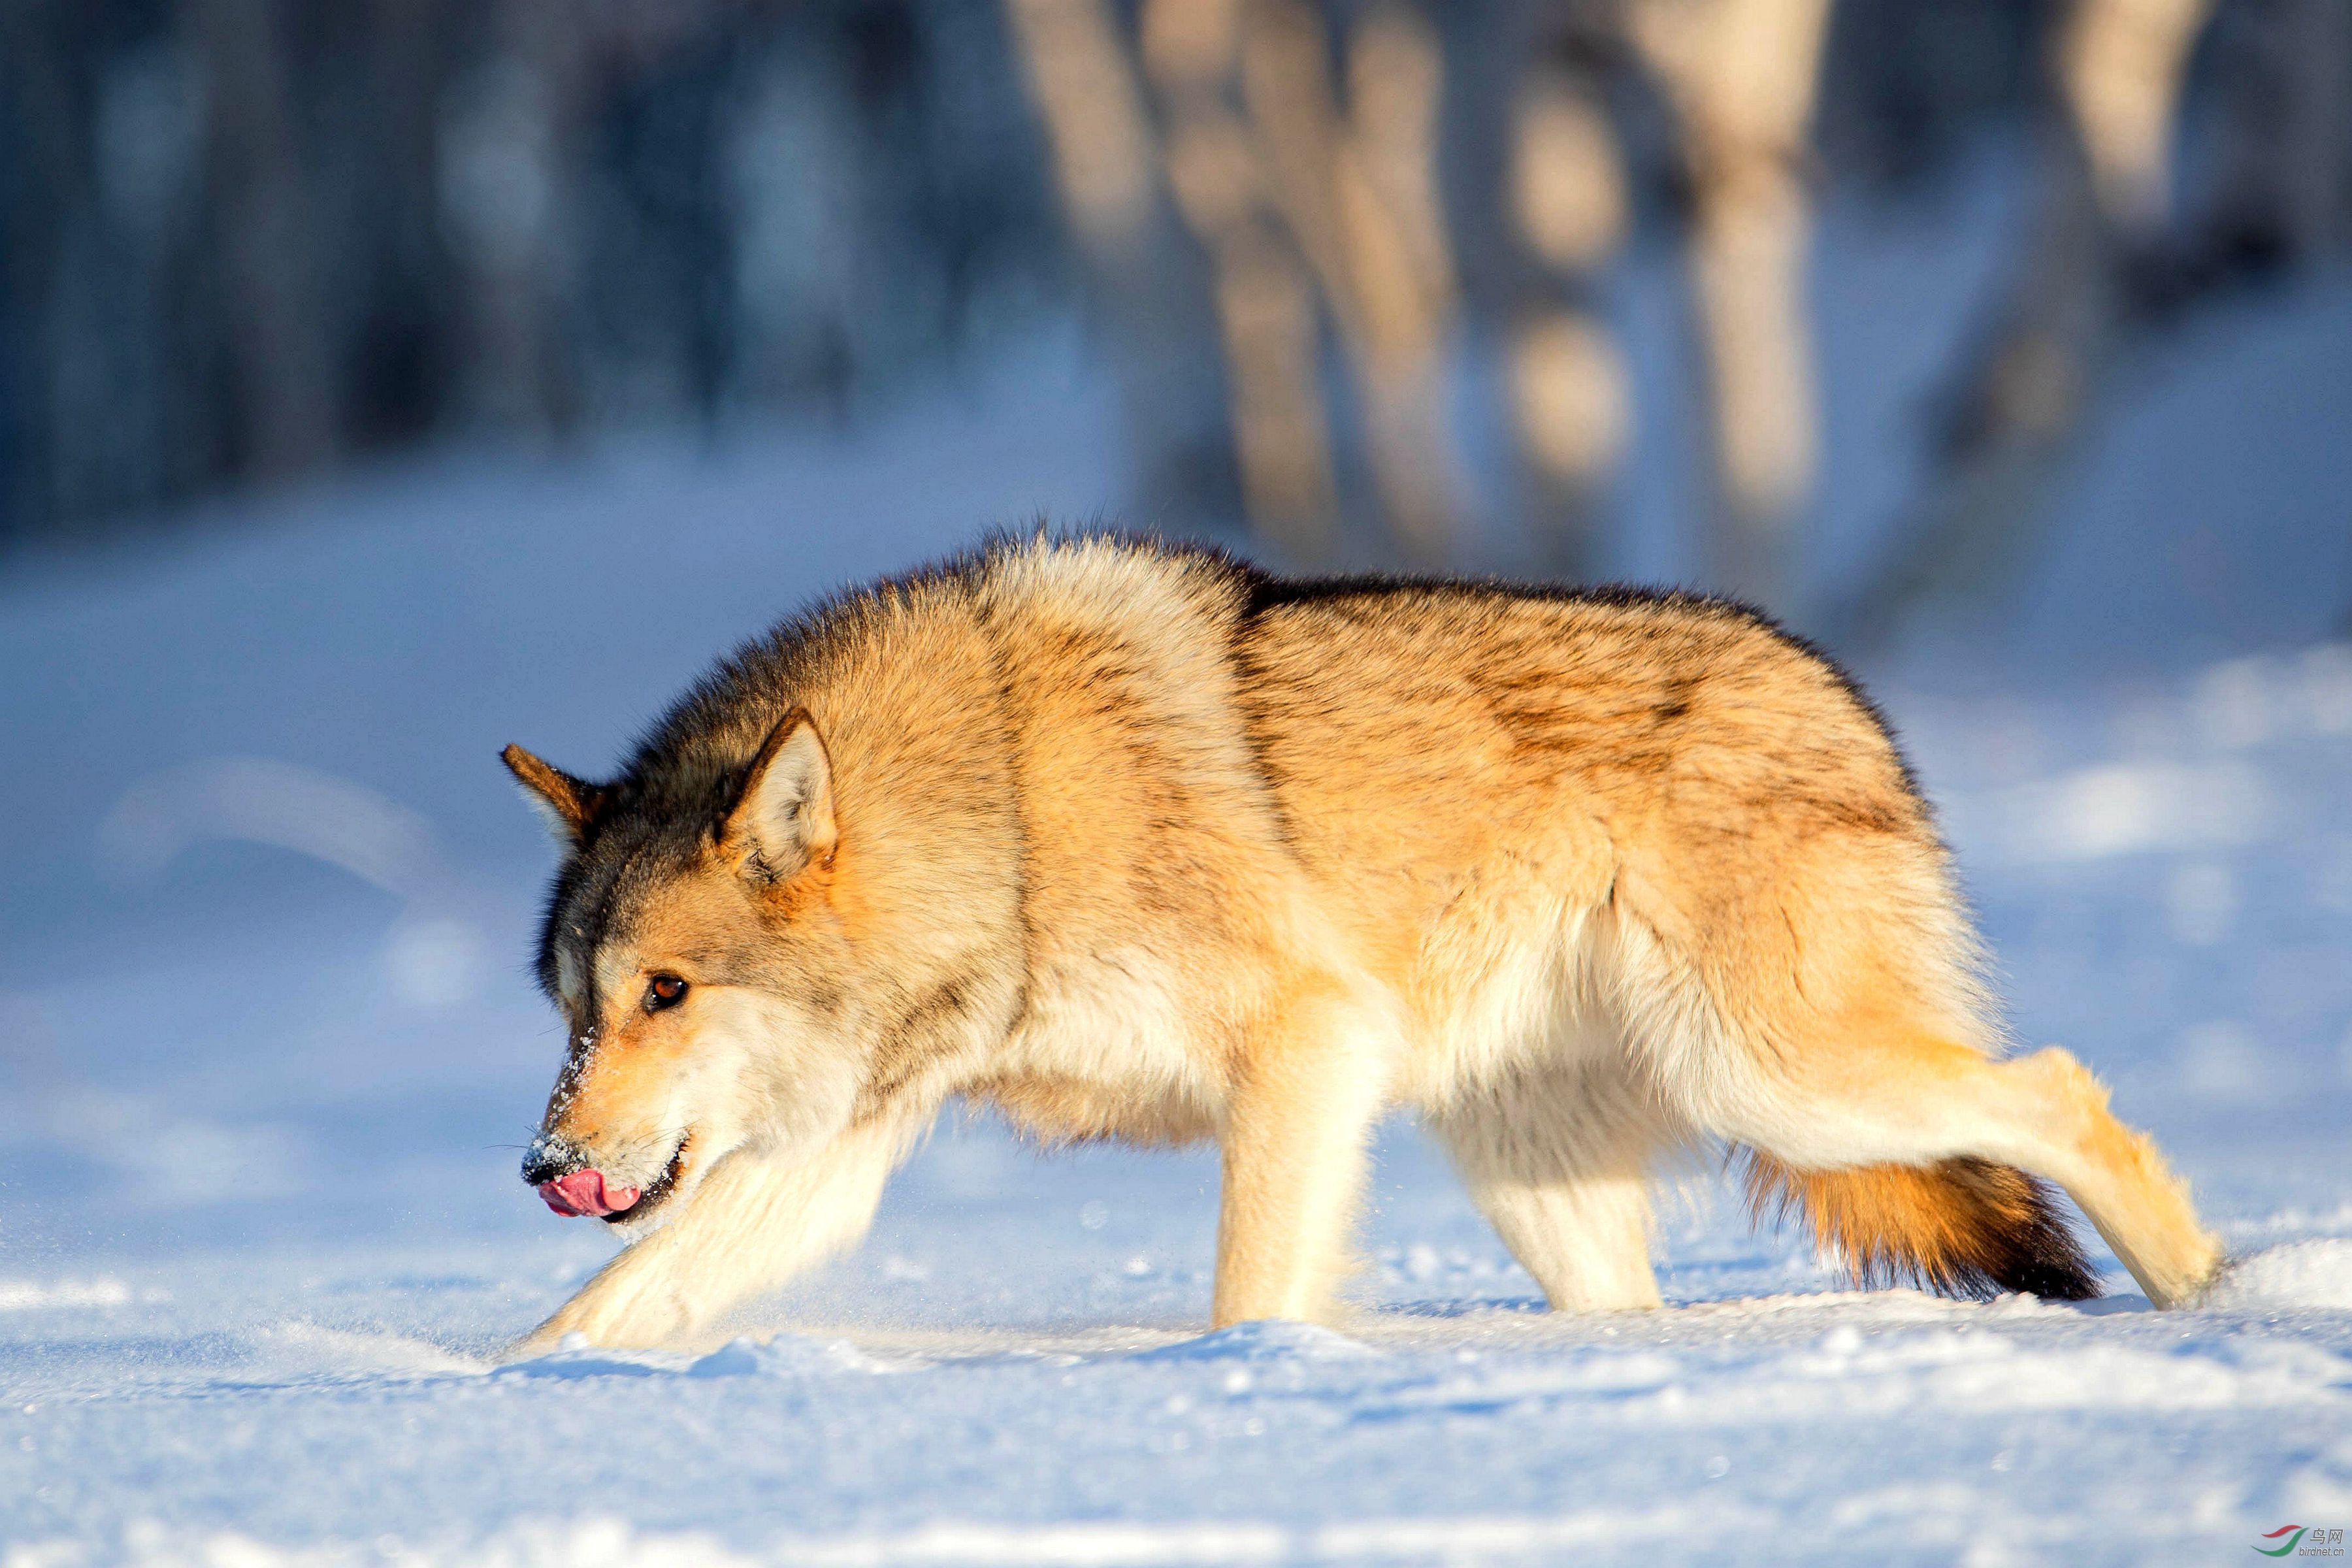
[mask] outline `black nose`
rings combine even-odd
[[[589,1163],[583,1152],[562,1137],[543,1135],[533,1142],[524,1155],[520,1173],[525,1184],[535,1188],[584,1168]]]

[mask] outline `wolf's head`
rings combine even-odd
[[[777,725],[747,767],[665,789],[631,776],[607,787],[586,784],[512,746],[503,758],[567,851],[550,904],[539,960],[541,983],[569,1024],[570,1047],[522,1173],[555,1210],[634,1225],[696,1185],[712,1164],[740,1148],[820,1143],[857,1117],[877,1019],[859,1002],[852,912],[843,909],[841,842],[828,750],[809,715],[796,710]]]

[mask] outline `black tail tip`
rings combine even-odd
[[[1979,1159],[1957,1159],[1944,1163],[1938,1169],[1967,1194],[1980,1219],[1970,1229],[1971,1245],[1957,1259],[1950,1288],[1958,1294],[1986,1300],[2001,1293],[2022,1293],[2051,1300],[2076,1301],[2097,1299],[2103,1291],[2053,1187],[2015,1168]]]

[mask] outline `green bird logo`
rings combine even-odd
[[[2283,1543],[2274,1547],[2255,1546],[2252,1549],[2265,1556],[2278,1558],[2287,1555],[2299,1542],[2308,1527],[2288,1525],[2266,1533],[2261,1539],[2276,1540],[2283,1536],[2286,1537]]]

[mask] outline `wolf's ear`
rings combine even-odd
[[[606,797],[607,791],[562,772],[516,744],[509,744],[500,755],[522,788],[526,797],[541,815],[561,845],[568,848],[577,845]]]
[[[829,758],[823,741],[808,713],[796,708],[772,731],[750,767],[740,795],[721,826],[720,845],[738,857],[741,871],[756,883],[772,884],[785,880],[810,864],[830,862],[837,841]]]

